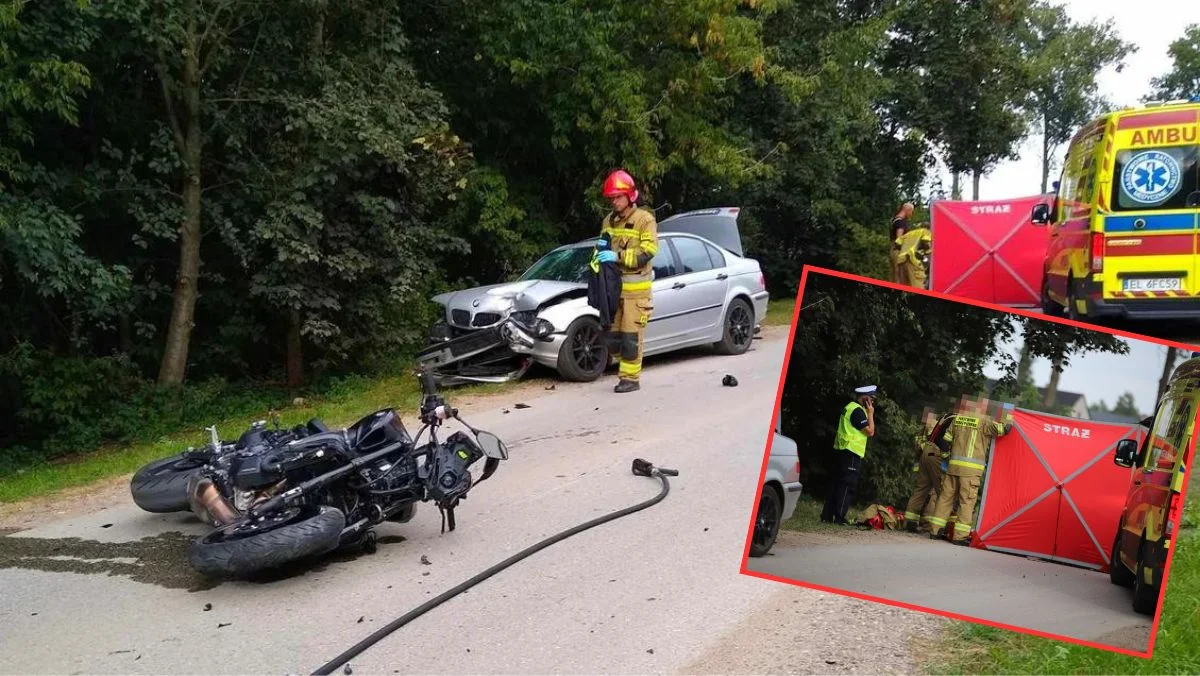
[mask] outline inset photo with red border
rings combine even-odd
[[[1196,537],[1196,500],[1186,501],[1200,391],[1200,348],[806,265],[802,277],[775,407],[773,436],[769,434],[748,526],[741,570],[743,574],[1144,658],[1151,657],[1178,544]],[[1190,548],[1181,557],[1198,557]]]

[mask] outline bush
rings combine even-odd
[[[243,385],[233,386],[218,377],[184,387],[161,387],[139,375],[135,366],[123,357],[60,356],[23,344],[0,357],[0,426],[4,451],[0,456],[0,474],[71,454],[93,450],[106,443],[125,443],[153,439],[187,427],[261,408],[264,412],[287,401],[282,391]]]

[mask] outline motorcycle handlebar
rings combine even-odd
[[[436,383],[430,370],[423,370],[420,375],[420,380],[424,394],[428,395],[432,395],[437,393]]]

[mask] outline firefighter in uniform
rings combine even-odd
[[[950,536],[950,542],[955,545],[968,546],[974,511],[982,476],[987,466],[987,452],[991,439],[1004,436],[1010,431],[1012,423],[1008,420],[1003,424],[997,422],[986,413],[986,401],[974,402],[965,397],[960,400],[959,409],[943,437],[949,444],[950,455],[936,507],[929,523],[934,530],[931,536],[937,538],[937,531],[946,527],[953,507],[957,504],[954,532]]]
[[[923,419],[922,429],[916,434],[914,440],[918,456],[912,470],[916,474],[917,486],[905,509],[906,530],[911,533],[916,533],[920,530],[929,530],[929,520],[937,503],[938,493],[942,483],[941,456],[943,451],[930,439],[940,424],[939,419],[931,409],[926,409]]]
[[[605,179],[602,191],[604,197],[610,201],[613,210],[603,219],[601,236],[609,239],[608,246],[602,249],[597,247],[594,260],[598,263],[612,262],[616,264],[621,276],[620,302],[613,323],[613,331],[608,339],[614,353],[619,355],[619,381],[613,390],[619,394],[639,390],[645,331],[653,311],[652,285],[653,277],[652,261],[658,250],[657,225],[653,212],[636,204],[639,193],[631,176],[623,170],[616,170]]]
[[[898,272],[898,281],[903,284],[918,288],[927,288],[931,243],[931,232],[926,226],[919,226],[906,232],[896,239],[895,243],[897,248],[896,261]]]
[[[849,525],[846,516],[860,478],[862,463],[865,456],[867,439],[875,434],[874,407],[876,386],[871,385],[855,389],[856,399],[845,406],[839,420],[834,442],[834,450],[836,455],[837,471],[832,489],[827,497],[821,517],[822,522]]]

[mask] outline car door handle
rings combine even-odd
[[[716,278],[717,280],[721,280],[722,281],[728,279],[728,274],[724,273],[720,273]]]
[[[686,284],[682,282],[677,282],[671,287],[674,289],[680,289],[685,288]]]

